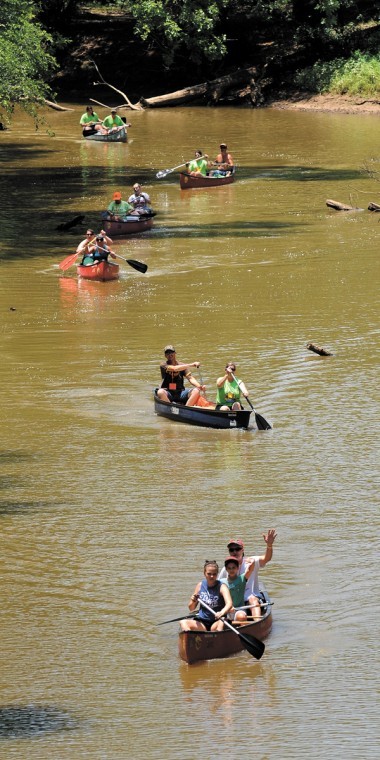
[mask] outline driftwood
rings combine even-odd
[[[51,108],[55,110],[62,111],[74,111],[75,109],[65,107],[58,105],[58,104],[48,100],[44,99],[44,103]]]
[[[345,204],[332,200],[328,199],[325,204],[329,207],[339,211],[355,211],[364,210],[357,207],[355,207]]]
[[[312,343],[308,343],[306,346],[307,349],[322,356],[330,356],[334,355],[332,353],[327,351],[323,348],[316,345]]]
[[[123,97],[126,103],[123,107],[128,107],[132,110],[142,110],[142,106],[138,104],[133,105],[125,93],[112,85],[105,81],[98,68],[95,62],[91,59],[90,59],[96,70],[101,81],[92,83],[96,86],[99,85],[105,85]],[[115,108],[121,108],[119,106]]]
[[[376,202],[370,202],[368,206],[368,209],[369,211],[380,212],[380,205],[375,203]]]
[[[82,223],[85,217],[84,215],[78,215],[75,217],[70,221],[57,225],[56,230],[62,231],[66,231],[77,225]]]
[[[209,101],[218,102],[224,92],[237,85],[245,85],[252,82],[257,74],[257,70],[255,67],[240,69],[226,76],[167,94],[149,98],[141,98],[139,102],[143,107],[152,108],[181,105],[185,103],[207,99]]]

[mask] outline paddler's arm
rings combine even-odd
[[[216,384],[218,388],[223,386],[226,381],[228,378],[227,372],[224,376],[217,379]]]
[[[219,612],[215,613],[215,620],[218,620],[223,617],[232,609],[233,605],[231,595],[229,590],[226,584],[222,582],[220,589],[220,591],[223,597],[225,602],[225,606]]]
[[[167,365],[166,367],[167,371],[176,373],[187,370],[191,367],[199,368],[200,364],[200,362],[194,362],[192,363],[185,364]]]
[[[190,598],[189,602],[188,607],[191,612],[195,610],[198,605],[199,594],[201,583],[200,581],[195,588],[193,594]]]

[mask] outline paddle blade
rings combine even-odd
[[[255,412],[255,417],[257,428],[260,430],[268,430],[272,429],[272,427],[268,421],[261,415],[259,413]]]
[[[140,272],[145,273],[147,272],[148,266],[144,263],[131,259],[125,259],[126,262],[133,268]]]
[[[72,254],[64,259],[59,265],[59,267],[62,271],[66,271],[68,268],[74,264],[77,258],[78,254],[76,254],[78,253]]]
[[[156,173],[156,178],[160,179],[165,177],[170,171],[169,169],[165,170],[162,170]]]
[[[243,634],[239,632],[239,636],[247,651],[254,657],[259,660],[263,655],[265,650],[265,646],[263,642],[248,634]]]

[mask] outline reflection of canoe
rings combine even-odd
[[[199,177],[190,175],[184,172],[180,172],[180,185],[181,189],[203,188],[208,187],[214,187],[233,183],[235,178],[235,168],[231,175],[222,177],[203,176]]]
[[[125,127],[116,132],[112,132],[108,134],[102,134],[98,132],[88,135],[84,136],[86,140],[105,142],[127,142],[127,131]]]
[[[180,658],[189,664],[204,660],[227,657],[232,654],[242,651],[244,647],[240,638],[233,632],[227,628],[220,632],[194,631],[180,632],[178,645]],[[263,616],[259,621],[247,623],[236,627],[240,632],[253,636],[261,641],[269,634],[272,626],[272,617],[271,606],[262,608]],[[267,601],[269,602],[269,598],[267,593],[263,586],[261,587]]]
[[[100,281],[105,281],[118,279],[119,275],[119,267],[117,264],[113,264],[106,261],[102,261],[97,263],[86,266],[78,265],[77,270],[78,275],[84,279]]]
[[[110,237],[134,234],[144,232],[152,228],[153,224],[153,216],[132,216],[123,221],[118,221],[103,219],[102,217],[102,224],[105,231]]]
[[[249,420],[251,412],[247,410],[233,411],[226,411],[214,410],[206,407],[188,406],[175,402],[169,403],[158,398],[156,390],[154,396],[155,413],[172,420],[200,426],[215,428],[247,428],[249,424]]]

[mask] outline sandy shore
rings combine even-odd
[[[380,114],[380,100],[372,99],[365,99],[365,97],[357,96],[316,95],[307,96],[303,93],[292,96],[288,99],[275,100],[268,104],[268,107],[273,108],[286,110],[321,111],[327,112],[354,113],[376,113]]]

